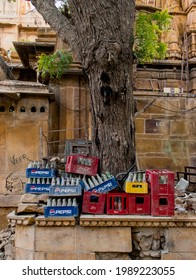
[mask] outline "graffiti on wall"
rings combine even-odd
[[[13,171],[12,173],[10,173],[6,179],[6,190],[9,192],[15,193],[18,192],[23,192],[25,184],[25,182],[23,182],[20,178],[16,177],[15,176]]]
[[[17,157],[14,155],[16,154],[12,155],[9,159],[13,165],[16,165],[23,162],[25,160],[31,161],[27,158],[26,154],[23,154]]]

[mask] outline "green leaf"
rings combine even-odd
[[[162,33],[168,31],[171,21],[171,17],[168,13],[166,9],[162,11],[157,11],[154,13],[149,13],[142,11],[138,12],[136,16],[135,31],[134,49],[134,53],[139,63],[151,62],[155,59],[164,59],[166,56],[167,48],[167,44],[161,41],[161,37]]]
[[[43,53],[40,56],[38,62],[38,69],[41,73],[42,78],[44,78],[49,74],[51,78],[54,78],[61,79],[62,75],[66,72],[65,71],[69,69],[73,61],[72,55],[70,52],[66,52],[63,50],[59,50],[54,53],[49,55],[47,55]]]

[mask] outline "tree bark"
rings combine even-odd
[[[71,15],[71,19],[64,16],[64,23],[62,16],[54,6],[54,0],[32,0],[37,9],[51,26],[64,41],[69,43],[81,62],[85,73],[88,78],[90,92],[92,123],[92,130],[93,152],[100,157],[101,169],[102,172],[109,171],[114,175],[128,170],[135,161],[135,143],[134,114],[134,101],[132,91],[132,53],[133,31],[135,8],[135,0],[68,0]],[[51,20],[51,14],[53,14],[53,18]],[[47,10],[46,5],[49,5]]]

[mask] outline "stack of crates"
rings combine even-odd
[[[118,187],[118,183],[116,179],[112,176],[110,175],[107,179],[105,174],[105,181],[101,183],[100,181],[96,186],[95,186],[87,190],[84,190],[83,198],[82,211],[83,213],[100,214],[104,214],[106,210],[106,207],[105,207],[107,199],[108,194],[112,191]]]
[[[67,176],[58,177],[52,181],[52,183],[49,189],[49,196],[46,207],[44,207],[44,215],[46,218],[51,217],[77,217],[79,214],[80,197],[82,196],[82,187],[80,183],[79,177],[74,177],[72,176],[68,177],[66,173],[65,175]]]
[[[149,185],[151,196],[151,215],[154,216],[173,216],[174,214],[174,185],[175,187],[174,181],[175,173],[170,171],[162,169],[164,170],[146,170],[146,178]]]
[[[133,178],[128,177],[125,183],[124,188],[124,189],[128,196],[128,210],[129,208],[128,214],[133,215],[150,215],[151,213],[151,198],[149,190],[147,181],[146,180],[146,174],[143,170],[138,172],[134,172],[133,174]]]
[[[26,178],[28,178],[28,182],[25,187],[25,192],[28,193],[36,194],[45,193],[49,193],[49,189],[51,184],[51,180],[57,176],[57,170],[54,168],[42,168],[35,166],[26,169]]]

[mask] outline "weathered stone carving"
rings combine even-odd
[[[173,20],[171,25],[171,29],[163,36],[163,40],[168,44],[168,59],[181,59],[182,55],[182,42],[181,37],[178,30],[177,26],[174,20]]]
[[[167,0],[164,8],[168,9],[169,12],[181,12],[182,10],[181,0],[169,0],[168,2]]]

